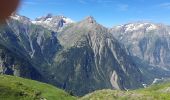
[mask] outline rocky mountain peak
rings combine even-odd
[[[24,16],[18,15],[20,14],[13,13],[11,16],[11,18],[19,20],[20,19],[25,19],[30,20],[30,19]]]
[[[50,13],[46,15],[46,18],[52,18],[54,16]]]
[[[46,15],[41,17],[36,18],[35,21],[43,21],[48,20],[48,19],[53,17],[53,15],[49,13],[49,14]]]
[[[84,21],[88,23],[93,23],[91,24],[96,23],[96,21],[94,17],[90,16],[89,16],[87,17],[86,17]]]
[[[72,23],[74,23],[74,21],[69,18],[68,18],[64,16],[55,16],[51,14],[46,14],[48,15],[38,18],[37,18],[33,21],[32,22],[33,24],[40,25],[44,27],[50,29],[48,30],[58,31],[62,29],[64,27]]]
[[[20,14],[13,13],[10,17],[11,19],[20,21],[21,22],[26,24],[31,23],[31,20],[28,18],[24,16],[18,15]]]
[[[170,57],[168,54],[170,50],[169,42],[170,44],[170,27],[166,25],[161,24],[149,23],[145,22],[141,23],[137,22],[139,23],[132,23],[119,26],[117,26],[111,30],[111,32],[114,36],[116,38],[129,49],[130,53],[139,58],[144,60],[145,61],[149,62],[150,65],[158,66],[161,68],[170,70],[169,61],[165,59],[169,59]]]

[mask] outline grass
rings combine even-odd
[[[81,97],[77,98],[70,95],[64,91],[55,87],[54,86],[39,82],[31,80],[21,78],[13,76],[4,75],[0,75],[0,100],[77,100],[75,99],[82,100],[170,100],[170,82],[165,82],[167,83],[153,85],[149,87],[142,89],[128,91],[110,90],[107,89],[96,91],[92,93],[88,94],[83,97]]]
[[[88,94],[85,96],[79,99],[82,100],[170,100],[170,83],[166,82],[168,83],[159,84],[150,86],[150,87],[143,89],[134,90],[128,91],[110,90],[102,90],[96,91],[92,93]]]
[[[0,76],[0,100],[75,100],[76,98],[70,95],[64,91],[53,86],[43,83],[31,80],[21,78],[13,76],[1,75]]]

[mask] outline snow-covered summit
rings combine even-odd
[[[23,23],[27,23],[25,24],[31,23],[31,20],[28,18],[24,16],[22,16],[18,14],[13,14],[9,17],[12,19],[20,21]]]
[[[64,27],[72,23],[74,23],[74,21],[69,18],[68,18],[64,16],[54,16],[50,14],[47,15],[42,17],[37,18],[33,21],[32,22],[33,24],[40,25],[44,27],[54,31],[58,31],[62,29]]]
[[[149,31],[158,29],[160,26],[157,24],[155,24],[147,22],[138,22],[134,23],[131,23],[123,25],[119,25],[113,28],[119,30],[121,29],[122,31],[122,29],[126,32],[131,32],[140,30],[144,30]]]
[[[12,14],[12,16],[9,16],[13,19],[18,20],[22,19],[20,18],[22,17],[16,14]]]

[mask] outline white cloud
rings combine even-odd
[[[170,2],[166,2],[168,3],[162,3],[158,5],[159,7],[164,8],[170,9]]]

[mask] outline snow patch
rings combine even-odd
[[[47,18],[44,22],[45,24],[49,24],[52,20],[52,18]]]
[[[148,31],[157,29],[159,27],[157,25],[149,23],[130,23],[132,24],[128,24],[124,25],[125,31],[126,32],[131,32],[136,31],[142,29],[146,29]],[[121,25],[120,25],[115,28],[118,29],[123,26]]]
[[[155,25],[151,24],[147,29],[147,31],[154,30],[156,30],[158,27]]]
[[[20,16],[18,15],[12,15],[11,18],[16,20],[20,20]]]
[[[147,84],[142,84],[145,89],[147,86]]]
[[[156,77],[152,83],[153,84],[155,84],[164,79],[162,78],[163,79],[157,78]]]
[[[63,20],[64,20],[66,24],[74,23],[74,21],[69,18],[64,17]]]

